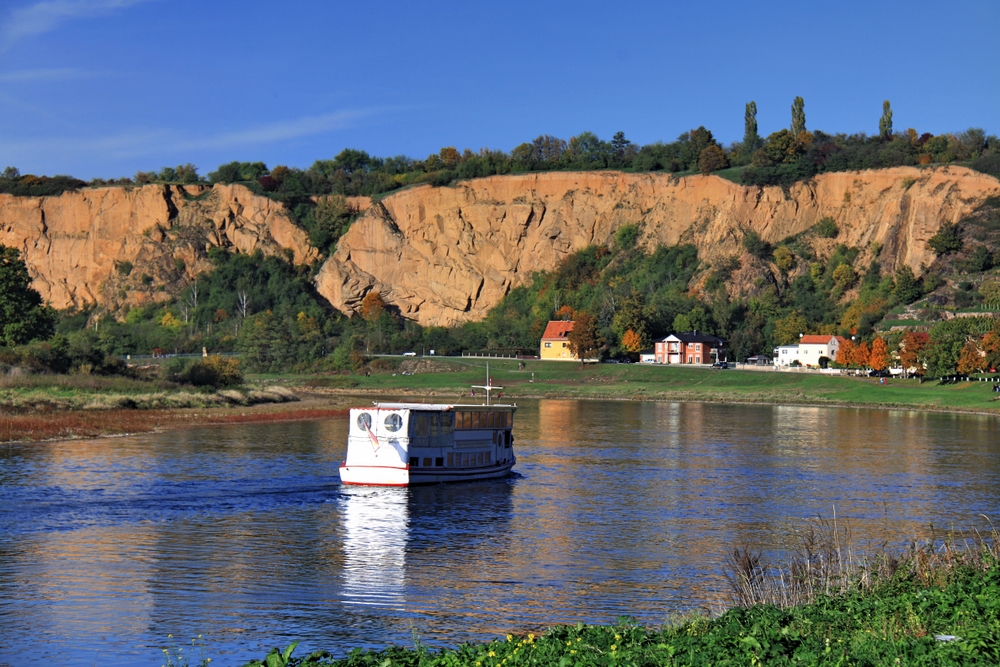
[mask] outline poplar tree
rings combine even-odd
[[[893,114],[891,109],[889,100],[885,100],[883,103],[883,110],[879,125],[879,131],[881,136],[885,138],[890,138],[893,132],[892,117]]]
[[[795,96],[791,110],[792,118],[791,131],[793,138],[806,131],[806,119],[804,109],[804,99],[800,96]]]
[[[757,108],[754,100],[746,104],[745,119],[745,131],[743,141],[743,152],[748,156],[759,148],[762,142],[758,132],[758,127],[756,119]]]

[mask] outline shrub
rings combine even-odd
[[[181,378],[195,386],[216,388],[240,385],[244,382],[238,358],[224,357],[217,355],[213,355],[204,358],[190,365]]]
[[[839,229],[834,220],[830,217],[823,217],[815,226],[816,234],[822,238],[833,238],[837,237],[839,233]]]

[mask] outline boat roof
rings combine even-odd
[[[505,404],[492,404],[488,406],[484,404],[440,404],[416,403],[394,402],[376,402],[373,406],[360,407],[356,409],[371,409],[408,410],[431,411],[443,412],[466,408],[485,409],[514,409],[517,405]]]

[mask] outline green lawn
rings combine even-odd
[[[1000,413],[1000,394],[992,392],[993,383],[977,382],[942,385],[936,381],[924,382],[890,378],[881,386],[876,379],[789,372],[725,370],[628,364],[589,364],[581,368],[579,363],[536,361],[525,362],[522,370],[514,360],[491,360],[490,370],[494,383],[503,386],[503,398],[539,398],[546,397],[677,400],[762,403],[851,405],[874,407],[899,407]],[[422,395],[456,397],[469,396],[470,386],[484,384],[486,360],[465,358],[435,361],[435,370],[423,372],[419,369],[412,375],[392,374],[317,376],[288,376],[281,378],[292,385],[325,387],[348,392]]]

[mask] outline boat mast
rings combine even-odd
[[[486,369],[486,384],[481,386],[472,386],[473,389],[477,388],[484,389],[486,393],[486,405],[491,406],[491,396],[490,392],[493,390],[502,390],[504,387],[491,385],[492,383],[489,372],[489,365],[487,360]]]

